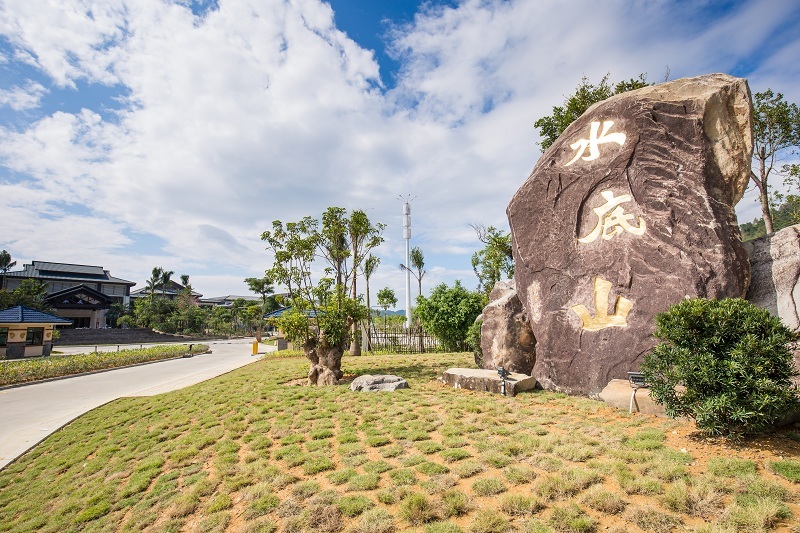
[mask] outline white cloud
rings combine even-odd
[[[557,1],[467,0],[455,7],[429,8],[391,34],[402,68],[396,87],[384,94],[375,57],[336,28],[330,6],[317,0],[228,0],[197,18],[185,5],[160,0],[32,1],[0,4],[0,32],[16,49],[11,61],[24,61],[49,77],[54,87],[78,88],[81,82],[121,87],[122,110],[110,116],[88,100],[81,112],[56,111],[21,128],[0,126],[0,157],[9,174],[0,176],[0,203],[14,231],[1,246],[32,259],[68,261],[71,257],[112,268],[112,273],[142,283],[155,265],[191,275],[195,287],[208,296],[247,292],[241,278],[260,274],[270,263],[259,234],[275,219],[292,220],[319,213],[331,205],[366,209],[371,219],[389,224],[374,287],[389,285],[401,295],[404,281],[397,266],[403,259],[399,194],[418,195],[412,206],[413,243],[422,247],[431,271],[424,287],[460,278],[467,287],[476,285],[468,260],[479,244],[468,223],[477,222],[504,227],[506,203],[526,178],[540,154],[533,123],[571,92],[584,74],[596,81],[608,71],[614,80],[647,72],[656,81],[668,64],[674,77],[733,70],[756,54],[772,31],[795,12],[784,5],[755,17],[758,2],[749,2],[712,21],[701,18],[702,8],[668,2],[573,2],[569,15]],[[796,67],[781,69],[799,45],[795,38],[761,61],[750,84],[766,83],[788,93],[800,77]],[[45,228],[29,238],[16,237],[16,230]],[[49,87],[26,91],[37,104]],[[160,244],[144,246],[141,234]]]
[[[42,96],[47,93],[47,89],[39,83],[28,80],[24,87],[18,86],[11,87],[10,89],[0,89],[0,106],[7,106],[16,111],[20,111],[33,109],[39,106]]]

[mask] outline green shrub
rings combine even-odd
[[[791,381],[798,371],[794,367],[792,347],[798,336],[767,312],[742,299],[709,300],[705,299],[687,299],[675,305],[667,312],[657,315],[655,336],[664,341],[646,355],[641,370],[650,386],[651,398],[664,405],[667,415],[673,417],[685,416],[694,419],[699,429],[707,434],[734,437],[761,432],[771,427],[779,416],[797,406],[798,394]]]

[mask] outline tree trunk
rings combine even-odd
[[[309,339],[303,345],[304,352],[310,363],[308,375],[308,385],[313,386],[330,386],[338,384],[338,380],[342,377],[341,366],[341,361],[344,351],[344,344],[330,346],[323,340],[318,343],[316,339]]]
[[[366,305],[368,311],[367,322],[367,329],[366,348],[368,352],[372,350],[371,341],[371,323],[372,319],[370,303],[369,282],[369,278],[365,278]]]
[[[759,197],[762,209],[762,215],[765,226],[766,234],[770,234],[774,232],[773,222],[770,209],[768,192],[767,175],[765,162],[766,160],[766,155],[762,153],[759,156],[759,163],[760,181],[755,181],[759,189]]]

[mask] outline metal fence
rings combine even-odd
[[[432,335],[428,333],[418,326],[409,328],[395,327],[384,328],[378,325],[374,325],[368,335],[371,349],[376,350],[387,350],[398,353],[421,353],[441,351],[443,350],[438,340]],[[461,351],[466,351],[470,349],[465,345],[458,348]]]

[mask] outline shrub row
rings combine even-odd
[[[103,352],[65,356],[60,356],[29,360],[7,361],[0,364],[0,386],[4,386],[100,370],[107,369],[177,357],[189,353],[189,347],[185,345],[163,345],[141,349],[130,349],[117,352]],[[203,353],[208,350],[208,345],[194,344],[191,348],[191,354]]]

